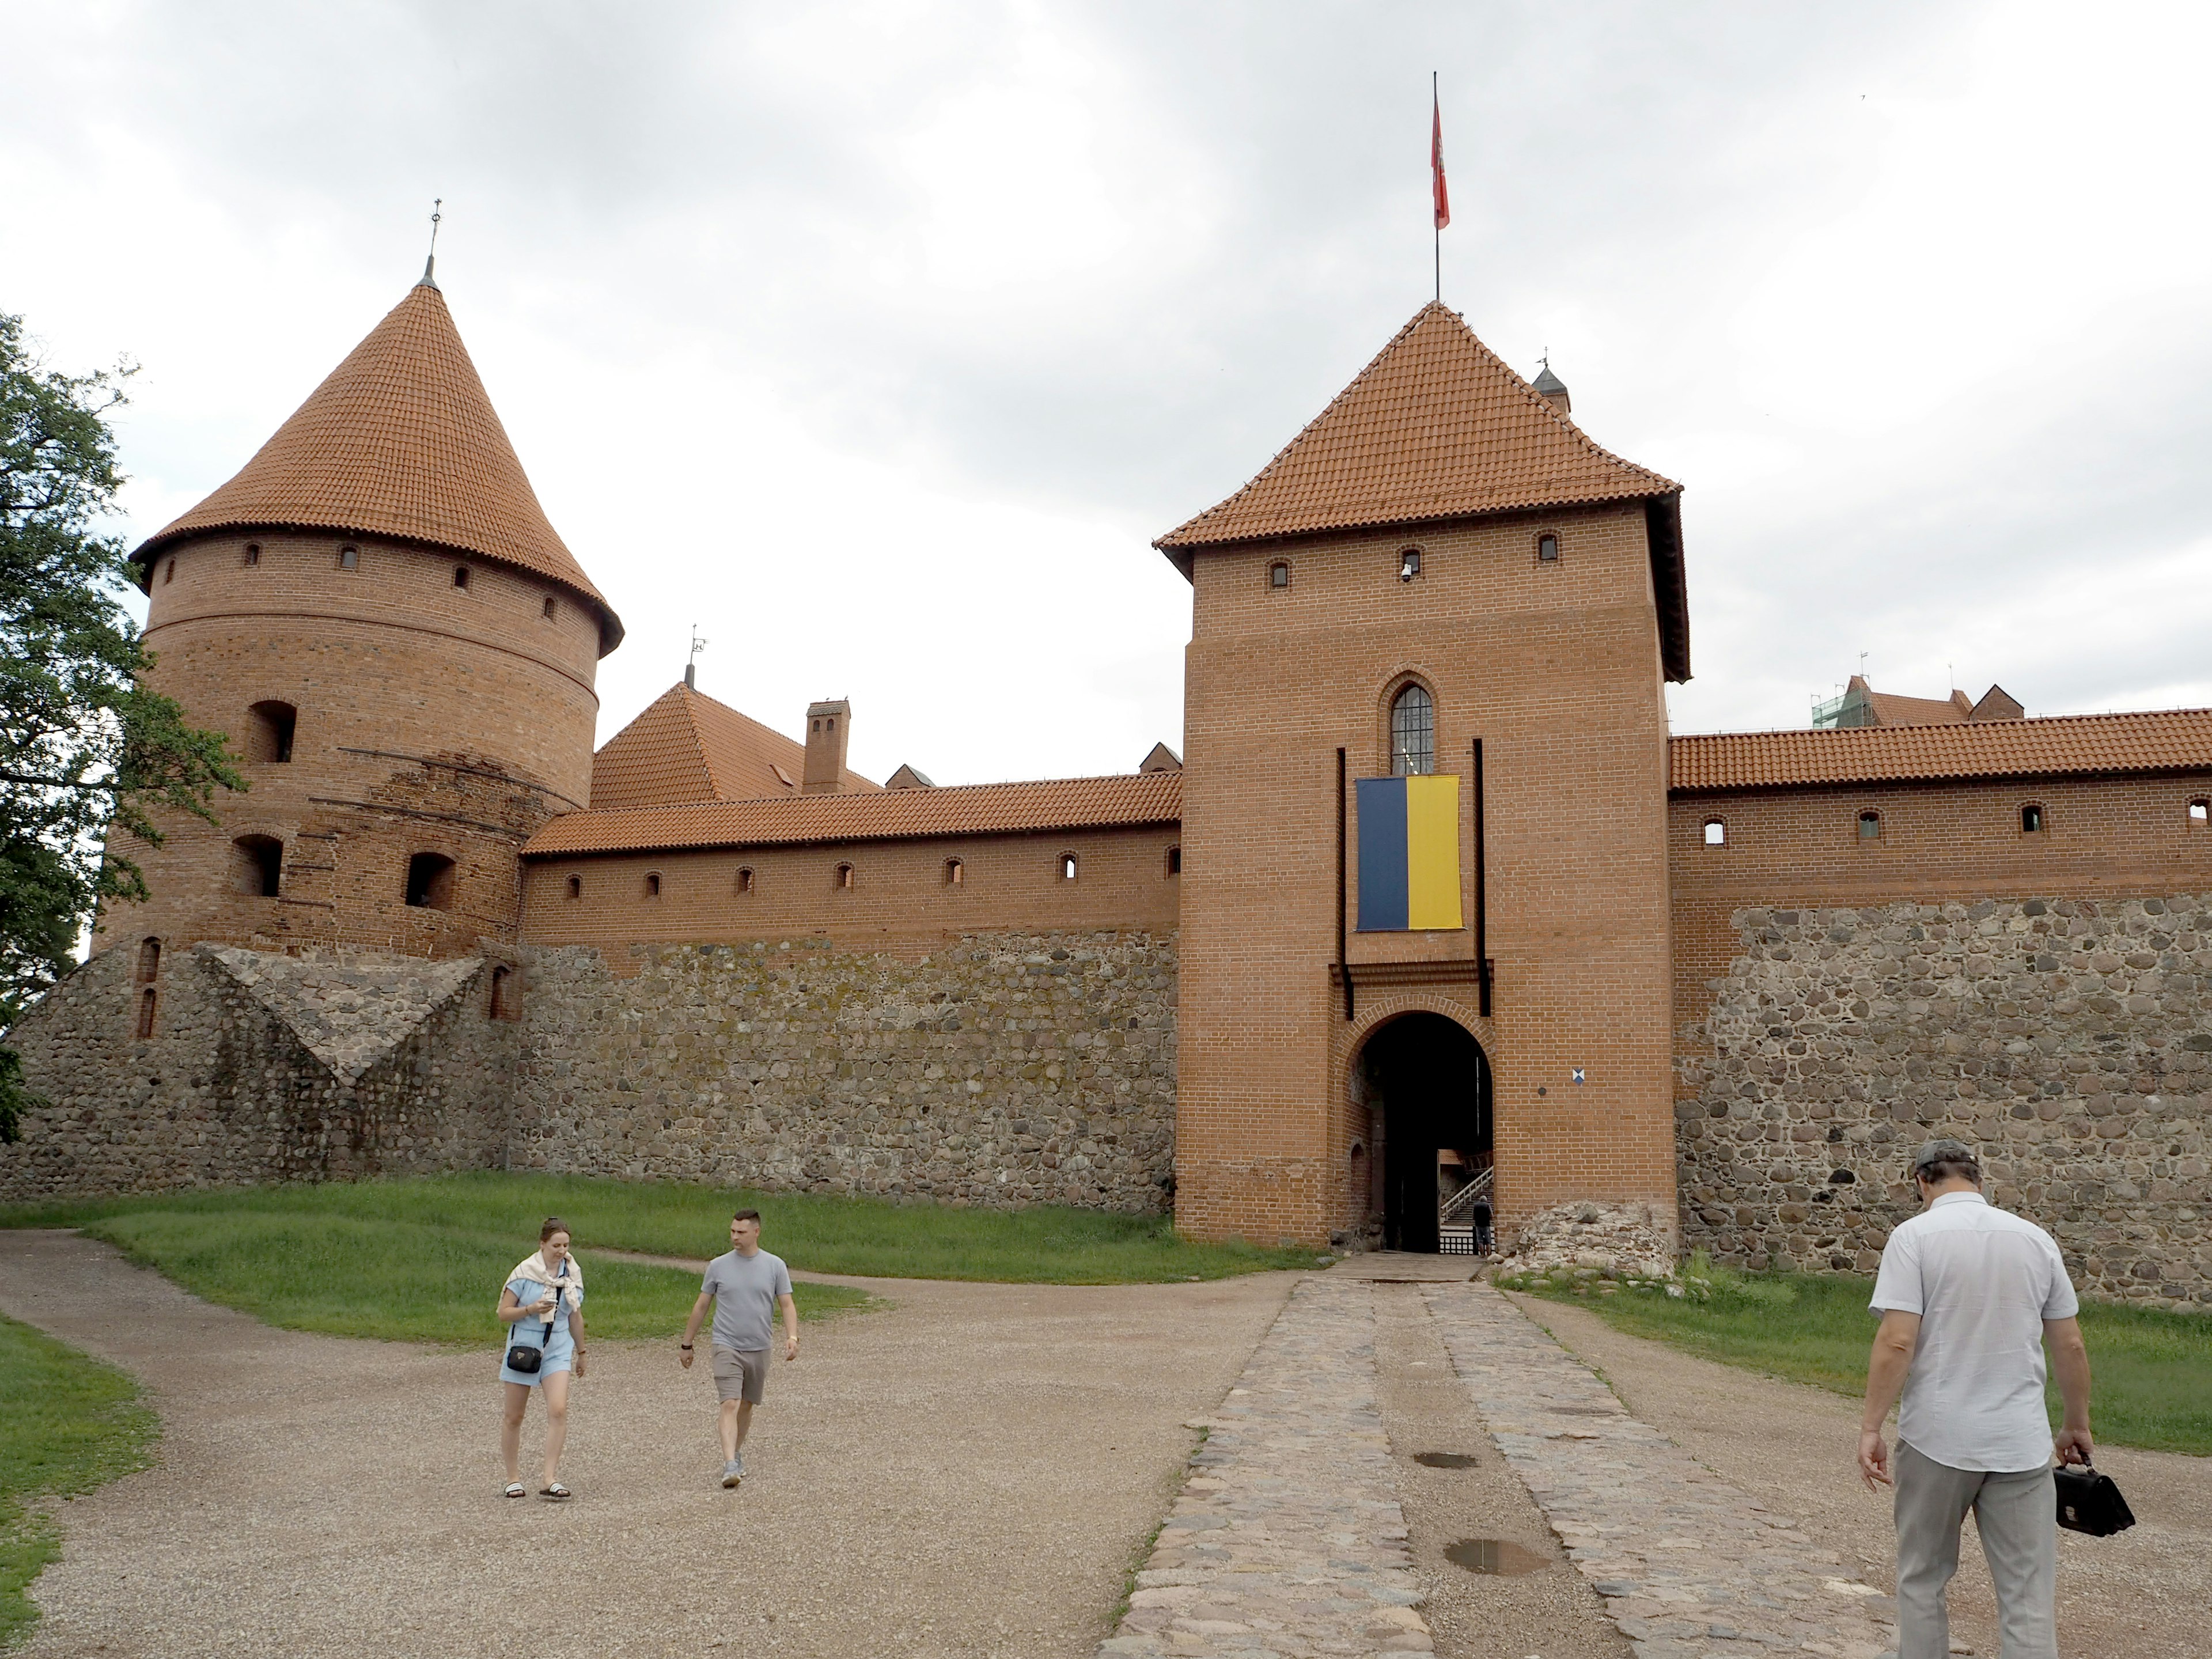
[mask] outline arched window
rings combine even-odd
[[[2043,806],[2039,802],[2022,805],[2020,811],[2020,825],[2022,834],[2035,834],[2043,832],[2046,825],[2046,820]]]
[[[351,571],[358,568],[359,557],[357,547],[346,545],[339,549],[338,565],[341,569]]]
[[[736,874],[736,891],[741,895],[753,893],[756,889],[756,872],[751,866],[740,866]]]
[[[1393,775],[1424,775],[1435,770],[1435,744],[1433,705],[1428,690],[1419,684],[1409,684],[1398,695],[1392,706],[1390,716],[1391,767]]]
[[[1857,823],[1858,838],[1863,842],[1880,839],[1882,830],[1882,817],[1877,810],[1869,809],[1859,813]]]
[[[1182,851],[1179,845],[1169,847],[1166,853],[1165,872],[1168,877],[1178,877],[1182,872]]]
[[[292,757],[297,716],[295,706],[280,701],[262,701],[249,707],[251,722],[246,759],[262,763],[289,763]]]
[[[548,596],[543,600],[542,615],[544,620],[555,620],[557,617],[557,601],[553,596]]]
[[[2212,824],[2212,799],[2200,798],[2191,801],[2188,809],[2188,822],[2192,827],[2203,828]]]
[[[581,877],[572,875],[566,878],[566,895],[568,899],[576,900],[580,898],[582,890]]]
[[[1077,879],[1078,867],[1078,859],[1075,854],[1069,852],[1060,854],[1057,862],[1058,878],[1064,882],[1072,882]]]
[[[259,544],[249,543],[244,548],[244,563],[249,567],[258,566],[261,556],[261,547]]]
[[[511,969],[505,965],[495,965],[491,976],[489,1010],[489,1017],[494,1019],[512,1019],[514,1016],[514,1000],[510,988]]]
[[[1725,846],[1727,838],[1726,826],[1724,820],[1716,817],[1705,820],[1703,828],[1704,844],[1710,847]]]
[[[852,890],[855,884],[855,867],[848,862],[841,862],[836,867],[836,887],[841,890]]]
[[[157,1002],[157,991],[149,985],[141,992],[137,1014],[136,1034],[139,1040],[148,1040],[154,1035]]]
[[[944,878],[945,884],[956,887],[964,885],[964,862],[957,857],[945,860],[944,871]]]
[[[652,872],[646,874],[644,879],[644,896],[650,899],[657,899],[662,893],[662,878],[659,872]]]
[[[251,896],[274,897],[279,896],[283,851],[283,842],[275,837],[257,835],[237,837],[234,842],[234,869],[237,890]]]
[[[137,976],[141,983],[149,983],[154,981],[158,974],[161,949],[161,939],[150,937],[142,941],[138,957]]]
[[[404,902],[410,907],[446,910],[452,907],[454,864],[453,859],[434,852],[422,852],[410,855],[407,868]]]
[[[453,582],[455,588],[466,590],[470,584],[470,569],[465,566],[455,566],[453,575]]]

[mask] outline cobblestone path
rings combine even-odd
[[[1238,1659],[1431,1651],[1434,1644],[1422,1616],[1389,1452],[1376,1399],[1373,1290],[1367,1283],[1328,1274],[1302,1281],[1215,1417],[1204,1420],[1212,1433],[1192,1459],[1190,1477],[1165,1522],[1117,1632],[1102,1644],[1102,1655]]]
[[[1528,1486],[1580,1571],[1606,1599],[1607,1608],[1642,1659],[1708,1659],[1802,1652],[1842,1659],[1870,1659],[1894,1650],[1893,1602],[1838,1566],[1837,1556],[1692,1461],[1665,1436],[1631,1417],[1598,1377],[1490,1286],[1460,1282],[1424,1287],[1431,1317],[1500,1449]]]

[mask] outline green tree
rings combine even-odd
[[[214,791],[245,789],[221,733],[191,729],[175,702],[146,688],[140,676],[154,663],[122,601],[132,577],[121,538],[96,532],[122,483],[106,415],[120,404],[131,366],[74,377],[46,368],[25,345],[21,318],[0,313],[0,1030],[10,1028],[28,1003],[69,971],[76,939],[100,902],[149,896],[142,871],[120,848],[132,840],[160,845],[155,812],[173,808],[214,823]],[[0,1046],[0,1139],[15,1139],[24,1097],[17,1054]]]

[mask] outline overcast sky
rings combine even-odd
[[[142,362],[120,428],[131,536],[152,532],[233,473],[420,273],[432,198],[446,198],[437,272],[456,319],[553,522],[628,623],[628,642],[601,665],[602,740],[680,676],[696,622],[702,689],[796,736],[811,698],[854,700],[854,764],[878,779],[908,760],[943,782],[1130,769],[1157,738],[1177,744],[1189,589],[1149,541],[1243,483],[1429,298],[1428,73],[1440,70],[1455,222],[1443,236],[1443,298],[1524,374],[1546,347],[1598,442],[1684,482],[1695,679],[1669,693],[1677,731],[1796,724],[1860,662],[1879,688],[1933,696],[2001,682],[2034,712],[2212,704],[2212,500],[2201,477],[2212,423],[2212,237],[2201,80],[2212,15],[2203,5],[1253,3],[970,4],[143,3],[0,0],[0,309],[23,313],[58,367]]]

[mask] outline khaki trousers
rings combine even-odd
[[[1899,1659],[1946,1659],[1949,1646],[1945,1592],[1958,1566],[1963,1518],[1972,1510],[1995,1589],[2000,1621],[2001,1659],[2057,1659],[2054,1618],[2057,1542],[2055,1485],[2050,1468],[2013,1473],[1966,1472],[1937,1463],[1900,1440],[1896,1446],[1894,1515],[1898,1541]]]

